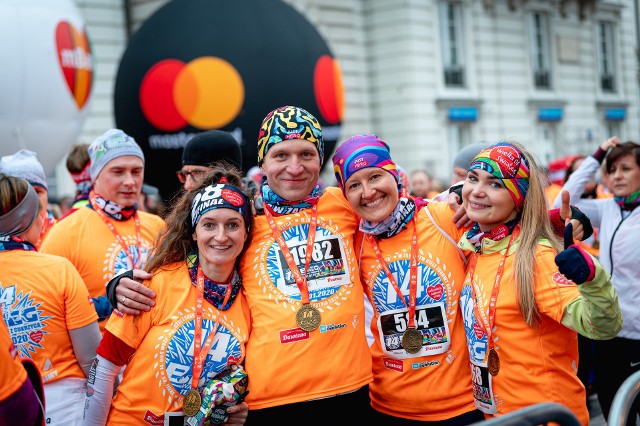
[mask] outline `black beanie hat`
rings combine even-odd
[[[231,134],[225,131],[217,130],[209,130],[198,134],[190,139],[184,148],[182,156],[182,165],[193,165],[209,167],[214,163],[224,160],[242,170],[242,152],[239,144]]]

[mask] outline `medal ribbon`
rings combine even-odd
[[[266,208],[264,212],[272,231],[274,236],[294,277],[297,286],[301,295],[301,301],[303,305],[310,304],[310,301],[307,282],[307,275],[314,247],[317,224],[317,203],[313,205],[306,248],[305,259],[305,277],[302,276],[284,239],[281,232],[278,228],[272,215]]]
[[[94,211],[96,211],[108,227],[124,251],[131,262],[133,269],[140,269],[141,265],[142,251],[141,253],[142,245],[140,231],[140,223],[137,211],[134,215],[134,219],[136,234],[136,244],[138,248],[138,262],[135,262],[133,256],[130,251],[128,246],[104,212],[95,202],[92,196],[89,199]]]
[[[481,323],[485,329],[486,334],[489,347],[489,351],[494,349],[494,343],[492,339],[492,331],[494,323],[497,298],[498,296],[500,283],[504,268],[505,261],[512,243],[517,237],[520,229],[518,225],[513,231],[511,235],[505,252],[501,259],[496,275],[489,305],[489,312],[488,327],[487,325],[486,316],[478,307],[477,295],[479,292],[476,288],[476,284],[474,280],[474,276],[477,263],[477,253],[472,253],[472,259],[470,267],[470,275],[472,286],[472,297],[474,305],[474,314],[479,323]],[[479,312],[480,317],[477,316]]]
[[[217,330],[218,324],[217,318],[203,346],[201,346],[202,330],[202,311],[204,287],[204,275],[199,264],[198,264],[196,295],[196,307],[194,333],[194,352],[192,370],[192,379],[191,388],[197,390],[198,384],[205,360],[210,348]],[[231,292],[231,288],[227,288],[226,294],[222,306],[225,306],[229,299]]]
[[[409,302],[408,306],[400,289],[387,263],[384,259],[376,241],[374,236],[370,234],[366,234],[366,238],[371,244],[375,254],[390,282],[392,286],[402,302],[408,310],[408,328],[416,328],[415,323],[415,317],[417,290],[417,254],[418,250],[417,245],[417,213],[414,216],[414,228],[412,238],[410,260],[410,277]]]

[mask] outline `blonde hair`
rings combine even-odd
[[[536,254],[541,239],[547,239],[558,253],[564,247],[554,232],[550,221],[543,181],[546,177],[546,172],[539,165],[534,156],[521,144],[511,141],[506,142],[521,151],[529,164],[529,185],[521,211],[519,244],[515,255],[514,268],[514,275],[518,307],[527,325],[532,326],[537,326],[541,319],[541,315],[536,304],[535,295],[535,276],[538,272],[536,266]]]

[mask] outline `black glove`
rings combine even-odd
[[[129,279],[134,279],[133,270],[128,270],[115,276],[108,282],[106,290],[106,296],[109,302],[114,309],[117,307],[116,288],[119,283],[121,278],[126,277],[131,278]]]
[[[595,265],[591,256],[580,247],[574,243],[572,234],[574,226],[570,223],[566,225],[564,236],[564,243],[565,249],[554,258],[559,271],[567,278],[577,284],[581,284],[585,282],[593,280],[595,276]]]
[[[581,222],[583,226],[583,236],[582,240],[585,240],[590,237],[593,233],[593,228],[589,218],[575,206],[571,205],[571,219],[575,219]],[[566,231],[565,233],[565,240],[566,238]]]
[[[449,188],[449,193],[453,193],[457,194],[458,198],[457,204],[458,203],[460,206],[462,203],[462,189],[463,185],[461,184],[457,185],[455,185]]]

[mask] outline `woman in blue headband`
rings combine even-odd
[[[253,219],[251,203],[241,189],[241,178],[236,170],[217,165],[197,187],[182,194],[166,219],[167,225],[158,236],[146,268],[152,275],[152,279],[143,283],[156,293],[155,308],[136,316],[124,315],[118,311],[109,319],[92,372],[95,378],[88,387],[83,424],[102,425],[106,423],[138,424],[166,421],[176,416],[181,424],[200,424],[207,419],[222,423],[228,418],[235,424],[244,424],[248,411],[248,405],[242,402],[246,393],[247,377],[242,367],[249,330],[248,308],[241,290],[241,280],[237,270],[238,259],[245,250],[252,230]],[[115,398],[111,398],[116,377],[124,364],[127,364]]]

